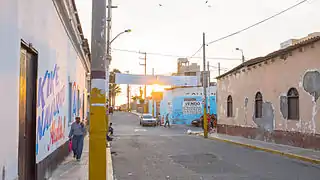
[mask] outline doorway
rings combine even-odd
[[[20,54],[20,61],[19,96],[19,134],[18,157],[18,170],[19,180],[36,180],[36,120],[37,80],[38,59],[37,52],[31,47],[25,43],[21,43]]]

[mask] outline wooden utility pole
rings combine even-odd
[[[218,62],[218,74],[220,77],[220,72],[221,70],[220,66],[220,62]]]
[[[106,180],[106,121],[106,85],[108,85],[108,79],[106,79],[106,62],[108,65],[109,58],[107,54],[107,61],[106,58],[106,0],[93,0],[92,3],[92,38],[91,45],[92,49],[91,76],[91,82],[90,105],[90,127],[89,132],[90,136],[89,141],[89,180]],[[110,4],[111,0],[109,0]]]
[[[155,113],[153,112],[155,112],[154,107],[154,100],[152,96],[152,116],[155,117]],[[152,74],[154,77],[154,68],[152,68]],[[151,91],[154,92],[154,90]]]
[[[207,61],[207,65],[208,79],[207,77],[208,81],[208,112],[210,115],[210,68],[209,61]]]
[[[140,63],[141,66],[144,66],[144,74],[146,77],[147,71],[147,53],[145,52],[140,54],[144,54],[144,59],[143,57],[144,63],[145,64],[142,64]],[[147,87],[145,83],[144,90],[144,113],[148,112],[147,111],[146,100],[147,89],[146,87]]]
[[[203,95],[204,93],[203,102],[203,116],[204,132],[204,138],[208,138],[208,129],[207,112],[207,89],[206,91],[207,85],[207,76],[206,67],[205,46],[206,48],[205,39],[205,33],[203,33],[203,65]]]

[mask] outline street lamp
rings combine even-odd
[[[236,50],[241,51],[242,55],[242,63],[244,63],[245,59],[243,52],[243,50],[239,48],[236,48]]]
[[[121,32],[114,37],[111,41],[110,44],[117,38],[124,33],[127,33],[131,32],[131,29],[128,29],[126,30],[122,32]]]

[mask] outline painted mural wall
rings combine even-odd
[[[31,44],[38,53],[37,108],[37,118],[33,120],[37,121],[37,132],[36,161],[40,162],[68,140],[69,126],[75,115],[83,116],[86,112],[86,98],[85,79],[86,74],[84,67],[77,54],[60,20],[52,1],[30,0],[26,1],[10,0],[1,0],[0,5],[0,51],[1,55],[0,62],[6,66],[0,66],[0,86],[6,88],[0,88],[0,98],[4,103],[0,104],[1,123],[0,130],[0,141],[5,144],[5,148],[0,148],[0,164],[1,172],[4,168],[6,179],[15,179],[18,174],[18,146],[19,124],[19,84],[20,50],[21,40]],[[76,98],[71,98],[72,95],[76,95]]]
[[[62,23],[53,3],[49,1],[32,0],[27,2],[19,1],[19,12],[21,16],[19,16],[19,26],[22,39],[28,43],[32,43],[35,49],[39,52],[38,65],[38,80],[37,139],[36,153],[37,163],[41,161],[53,152],[68,140],[68,135],[71,125],[76,115],[84,118],[83,115],[87,113],[83,111],[83,105],[86,100],[85,78],[86,74],[83,64]],[[42,24],[42,28],[39,29],[37,24]],[[35,6],[29,7],[31,3]],[[24,14],[28,14],[28,16],[22,16]]]
[[[202,116],[203,112],[203,97],[202,95],[203,91],[201,87],[195,87],[191,88],[179,88],[165,91],[163,99],[160,104],[160,115],[165,118],[168,113],[169,115],[169,119],[170,123],[175,124],[191,124],[192,120],[198,119]],[[210,109],[206,109],[211,113],[216,114],[216,97],[215,95],[216,87],[210,87],[207,92],[210,96],[208,100],[208,104]]]

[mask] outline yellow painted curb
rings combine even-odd
[[[294,154],[280,151],[266,148],[264,148],[252,145],[241,143],[229,140],[217,138],[215,137],[208,137],[208,139],[221,141],[224,142],[230,143],[246,147],[257,150],[260,150],[274,154],[276,154],[288,157],[293,159],[297,159],[303,161],[312,163],[316,164],[320,164],[320,160],[318,159],[314,159],[307,157]],[[201,136],[203,136],[202,133]]]

